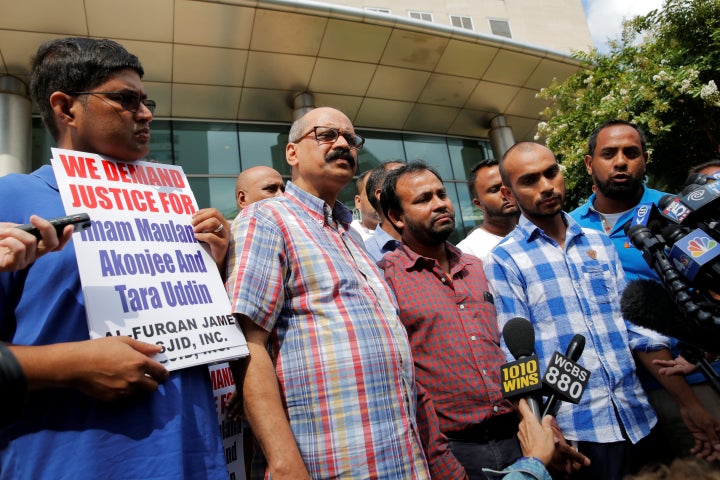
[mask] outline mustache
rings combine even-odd
[[[355,160],[352,155],[349,149],[336,148],[331,151],[326,155],[325,160],[327,164],[337,159],[342,159],[347,160],[351,167],[355,167]]]

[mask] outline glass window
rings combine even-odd
[[[493,19],[489,19],[490,27],[492,34],[509,38],[512,38],[508,20]]]
[[[50,160],[52,156],[50,148],[58,146],[49,132],[45,127],[42,121],[39,117],[32,118],[31,157],[31,170],[35,170],[46,164],[50,164]]]
[[[444,181],[444,183],[448,197],[452,202],[455,212],[455,230],[448,239],[452,244],[456,244],[465,237],[464,233],[465,229],[463,227],[464,223],[463,210],[463,205],[460,201],[459,193],[462,192],[464,184],[451,181]]]
[[[453,174],[452,178],[462,180],[468,178],[471,170],[478,162],[492,156],[491,148],[488,141],[465,139],[449,138],[447,141],[452,167]]]
[[[420,20],[431,22],[433,21],[433,18],[431,13],[426,12],[412,11],[407,12],[409,13],[410,18]]]
[[[405,161],[405,153],[401,134],[396,134],[377,132],[367,132],[358,131],[359,134],[366,138],[366,141],[358,156],[358,174],[361,174],[376,167],[381,164],[388,161],[395,160]]]
[[[240,158],[235,124],[219,123],[191,122],[174,122],[171,129],[172,135],[172,153],[174,157],[174,164],[182,166],[186,174],[238,174],[240,170]]]
[[[228,123],[155,120],[152,125],[149,160],[182,166],[187,176],[200,208],[215,207],[231,220],[237,212],[234,190],[236,176],[241,170],[260,165],[271,166],[280,172],[287,181],[292,171],[284,158],[289,129],[287,125],[251,125]],[[489,140],[450,138],[438,136],[371,131],[357,131],[367,139],[358,157],[358,173],[362,173],[390,160],[410,161],[421,160],[437,170],[443,179],[456,210],[456,231],[450,239],[454,242],[459,241],[476,225],[481,223],[481,214],[472,204],[465,182],[471,169],[479,161],[492,155]],[[49,162],[51,147],[56,145],[39,118],[34,117],[32,128],[32,164],[34,169]],[[340,192],[338,199],[350,208],[354,209],[355,182],[351,182]]]
[[[285,148],[288,141],[288,137],[289,127],[277,126],[265,128],[261,127],[255,128],[251,126],[241,126],[242,130],[239,133],[241,168],[245,170],[251,167],[260,165],[269,166],[275,169],[283,175],[289,177],[291,173],[290,167],[287,163],[285,155]]]
[[[189,184],[198,204],[199,208],[208,208],[212,207],[217,208],[227,219],[233,219],[238,213],[235,195],[235,177],[220,178],[208,177],[188,177]]]
[[[455,15],[450,15],[450,19],[452,26],[456,27],[470,30],[474,30],[473,25],[472,19],[471,17]]]
[[[444,137],[413,135],[404,135],[404,143],[407,161],[410,162],[420,160],[432,167],[438,172],[443,180],[449,180],[453,178],[447,143]]]

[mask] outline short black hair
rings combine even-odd
[[[366,182],[367,177],[368,177],[372,170],[369,170],[359,175],[356,181],[356,189],[357,195],[360,195],[362,190],[363,190],[363,183]]]
[[[478,173],[481,169],[499,165],[499,163],[496,159],[492,158],[488,158],[481,161],[474,165],[471,170],[467,182],[468,188],[470,195],[471,199],[477,199],[477,192],[474,185],[477,177]]]
[[[646,147],[647,141],[646,136],[642,129],[634,123],[620,119],[611,119],[604,122],[597,127],[595,129],[590,135],[588,143],[588,155],[593,156],[597,145],[597,138],[600,132],[606,128],[619,125],[624,126],[628,126],[636,130],[641,141],[642,152],[646,154]]]
[[[440,181],[444,183],[438,172],[421,161],[414,161],[397,169],[394,169],[388,172],[383,183],[380,198],[380,203],[385,217],[389,218],[388,213],[391,209],[399,212],[403,211],[401,203],[396,191],[397,180],[404,175],[422,171],[429,171],[435,175]]]
[[[710,167],[720,167],[720,159],[714,158],[699,164],[695,165],[690,168],[689,173],[697,173],[701,170]]]
[[[59,91],[69,94],[73,92],[89,91],[108,80],[114,73],[131,68],[142,78],[144,71],[138,57],[130,53],[120,44],[112,40],[81,37],[72,37],[46,41],[40,45],[31,65],[30,88],[31,94],[44,123],[55,140],[58,140],[59,132],[49,100],[53,93]]]
[[[389,171],[389,166],[393,164],[405,164],[400,160],[391,160],[382,163],[371,170],[365,185],[366,195],[372,207],[377,211],[381,211],[381,206],[379,200],[375,197],[375,192],[378,188],[382,188],[385,179],[390,170]]]

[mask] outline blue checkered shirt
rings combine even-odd
[[[626,282],[617,252],[608,237],[600,232],[582,228],[563,212],[567,226],[565,250],[523,215],[517,228],[492,250],[485,264],[485,272],[494,293],[498,320],[501,328],[513,317],[524,317],[533,324],[536,336],[535,349],[541,365],[546,365],[555,350],[563,354],[574,334],[582,334],[586,339],[586,346],[578,363],[591,372],[589,383],[578,405],[562,402],[556,419],[567,439],[603,443],[623,441],[623,429],[634,444],[647,435],[656,422],[656,416],[635,373],[636,368],[631,350],[650,351],[667,347],[667,338],[625,321],[620,310],[619,299]],[[513,358],[503,343],[508,359]]]

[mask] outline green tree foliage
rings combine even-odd
[[[647,133],[650,158],[648,169],[652,186],[674,192],[681,188],[690,166],[717,157],[720,144],[720,16],[720,0],[666,0],[662,8],[625,22],[621,39],[611,42],[608,54],[601,54],[596,51],[573,53],[586,67],[562,82],[554,82],[537,95],[552,102],[541,114],[546,121],[539,124],[536,139],[545,139],[547,146],[555,152],[565,169],[568,210],[589,196],[591,181],[585,170],[583,157],[587,149],[587,139],[595,127],[604,121],[615,117],[637,123]]]

